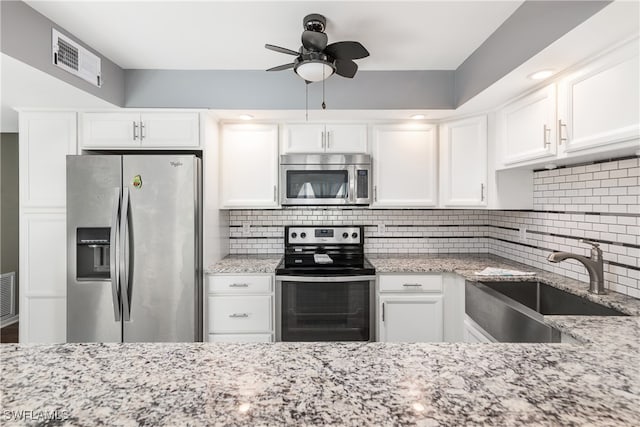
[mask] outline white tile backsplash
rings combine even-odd
[[[583,281],[589,281],[583,265],[571,259],[554,265],[545,260],[550,252],[559,250],[588,255],[590,246],[579,242],[580,238],[596,240],[604,253],[606,286],[613,290],[640,298],[640,163],[638,157],[627,159],[534,172],[534,209],[530,211],[444,210],[402,210],[323,208],[290,208],[279,210],[230,210],[230,250],[232,254],[263,253],[277,254],[284,251],[284,225],[365,225],[365,249],[366,253],[490,253]],[[519,228],[527,228],[527,239],[520,242]],[[378,224],[385,224],[384,234],[378,233]],[[245,234],[242,227],[246,223],[250,224],[249,232]]]

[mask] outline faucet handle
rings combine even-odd
[[[579,241],[580,243],[584,243],[592,245],[594,248],[598,248],[600,245],[601,244],[588,240],[584,239],[580,239]]]

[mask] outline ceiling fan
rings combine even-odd
[[[345,41],[337,42],[327,45],[328,39],[324,31],[326,24],[326,18],[319,14],[309,14],[303,20],[303,26],[304,30],[301,37],[302,45],[298,51],[293,50],[265,43],[265,48],[278,52],[288,54],[296,57],[292,63],[282,65],[271,68],[265,71],[279,71],[291,68],[308,83],[324,80],[335,73],[346,78],[353,78],[359,68],[353,60],[368,57],[369,53],[363,45],[356,41]]]

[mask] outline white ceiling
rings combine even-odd
[[[242,1],[25,1],[31,6],[125,69],[241,69],[258,70],[289,62],[292,57],[266,50],[263,44],[268,43],[298,50],[303,18],[307,13],[320,13],[326,16],[329,41],[358,40],[372,53],[370,57],[358,61],[360,69],[377,70],[455,69],[521,5],[522,1],[337,1]]]
[[[62,109],[100,108],[102,109],[115,108],[115,106],[48,74],[34,68],[3,53],[0,57],[0,97],[1,101],[0,118],[0,132],[18,132],[18,113],[14,108],[27,108],[31,109],[44,108],[49,110]]]

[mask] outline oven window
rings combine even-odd
[[[281,341],[370,341],[370,295],[369,291],[370,281],[357,282],[334,283],[282,282],[281,327]]]
[[[336,171],[287,171],[286,188],[287,194],[287,198],[292,199],[346,199],[348,196],[348,191],[349,179],[347,170],[338,170]]]

